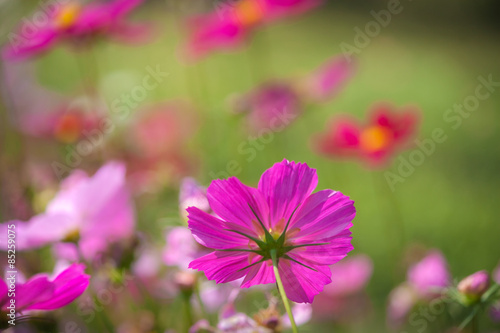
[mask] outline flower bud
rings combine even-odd
[[[490,285],[490,278],[488,272],[483,270],[475,273],[463,279],[458,285],[458,289],[468,300],[473,301],[478,300],[488,289]]]

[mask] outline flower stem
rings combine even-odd
[[[288,301],[278,269],[278,262],[275,248],[271,250],[271,255],[273,264],[273,268],[279,292],[283,301],[284,306],[289,317],[291,324],[293,333],[298,333],[298,330],[292,313],[290,305]]]

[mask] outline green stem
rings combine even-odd
[[[182,297],[184,314],[185,326],[185,332],[188,332],[190,328],[193,324],[193,316],[191,308],[191,293],[186,292],[182,292]]]
[[[478,327],[478,317],[479,316],[475,315],[472,320],[471,327],[472,325],[472,333],[477,333],[479,332]]]
[[[291,308],[286,295],[281,278],[279,274],[278,265],[278,261],[275,248],[271,250],[271,255],[273,264],[273,268],[279,292],[283,301],[284,306],[289,317],[291,324],[293,333],[298,333],[298,330],[292,313]]]

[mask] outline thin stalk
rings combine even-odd
[[[290,320],[292,328],[293,333],[298,333],[298,330],[292,313],[290,305],[287,298],[281,278],[279,273],[278,266],[278,261],[275,248],[271,250],[271,255],[273,264],[273,268],[276,279],[277,286],[283,302],[285,308]]]
[[[185,331],[188,332],[190,328],[193,324],[193,316],[191,306],[191,293],[184,292],[182,293],[182,297],[184,316],[185,326]]]

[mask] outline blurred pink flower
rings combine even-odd
[[[203,211],[210,213],[211,211],[209,203],[207,197],[206,192],[206,188],[202,186],[193,178],[187,177],[189,178],[184,178],[181,182],[179,197],[179,203],[180,215],[187,221],[187,214],[186,209],[192,206],[197,207]]]
[[[349,322],[366,315],[370,305],[364,290],[372,275],[373,269],[373,264],[370,258],[364,255],[358,255],[349,257],[331,267],[332,275],[332,281],[329,285],[325,286],[323,293],[319,294],[313,303],[314,315],[319,318],[344,322]]]
[[[421,260],[409,268],[407,276],[407,281],[394,289],[389,296],[387,315],[387,320],[390,327],[397,327],[402,324],[411,310],[418,301],[428,301],[440,296],[451,283],[451,278],[445,258],[439,250],[432,250]]]
[[[15,221],[6,222],[2,226],[13,223],[24,231],[17,235],[17,250],[23,250],[37,248],[51,243],[68,242],[78,244],[79,250],[85,259],[91,259],[100,252],[104,251],[109,243],[115,242],[132,236],[135,224],[134,212],[130,196],[125,183],[125,168],[123,164],[116,162],[109,162],[98,170],[93,177],[88,177],[84,171],[76,170],[61,183],[60,189],[55,198],[48,204],[45,213],[35,216],[27,222]]]
[[[284,82],[270,82],[259,87],[247,94],[239,98],[236,104],[236,112],[240,113],[244,112],[248,112],[248,122],[252,130],[256,132],[262,129],[277,131],[289,126],[303,111],[303,106],[299,96],[291,84]]]
[[[336,56],[329,60],[317,70],[309,76],[306,80],[305,92],[308,98],[314,102],[318,103],[326,101],[339,93],[339,92],[353,76],[355,71],[355,67],[354,63],[348,60],[342,55]]]
[[[19,60],[34,56],[50,49],[60,42],[66,41],[78,46],[84,45],[101,37],[106,37],[117,40],[129,42],[143,41],[148,34],[149,28],[144,25],[130,23],[125,19],[129,12],[139,5],[144,0],[117,0],[110,2],[94,2],[84,6],[81,2],[76,0],[60,5],[49,13],[49,18],[46,24],[40,26],[29,22],[20,27],[18,34],[15,38],[10,38],[10,42],[3,50],[3,58],[13,60]]]
[[[247,39],[249,34],[257,27],[266,24],[270,23],[287,16],[300,14],[313,8],[321,4],[322,0],[241,0],[234,3],[226,5],[213,12],[195,17],[190,20],[188,27],[190,32],[188,46],[188,56],[195,59],[202,57],[214,51],[221,49],[231,49],[239,46]]]
[[[389,327],[395,329],[403,325],[409,313],[413,308],[419,299],[414,288],[406,283],[403,283],[392,290],[389,296],[387,311],[387,322]]]
[[[163,261],[166,265],[175,266],[182,270],[187,270],[190,262],[208,252],[207,250],[203,251],[201,245],[196,242],[190,230],[186,227],[173,227],[168,233],[166,237],[166,244],[163,251]]]
[[[450,286],[451,279],[446,260],[440,251],[435,250],[427,254],[425,258],[409,268],[407,277],[408,281],[420,297],[424,298],[429,297],[433,297],[440,294],[444,288]]]
[[[360,159],[370,167],[380,167],[385,166],[396,153],[407,146],[417,130],[417,126],[419,118],[418,113],[412,109],[408,109],[399,112],[393,111],[391,106],[376,106],[369,116],[368,122],[364,125],[359,125],[357,121],[348,116],[340,117],[331,122],[330,126],[325,133],[318,136],[315,141],[316,149],[321,153],[330,157],[348,157]]]
[[[16,286],[15,307],[16,311],[20,312],[28,310],[54,310],[65,306],[70,303],[82,294],[88,288],[90,276],[84,273],[85,266],[82,264],[73,264],[61,272],[52,280],[47,273],[37,274],[24,283],[17,281]],[[2,279],[0,279],[0,307],[3,312],[9,312],[10,298],[8,295],[8,286],[11,282],[6,278],[7,283]]]
[[[220,218],[212,216],[195,207],[188,208],[189,218],[189,226],[196,240],[201,244],[216,251],[190,262],[189,267],[205,272],[208,279],[223,283],[245,277],[241,287],[246,288],[260,284],[275,283],[275,278],[272,266],[271,253],[275,252],[279,258],[278,266],[288,298],[299,303],[311,303],[315,295],[322,291],[325,285],[331,282],[331,272],[328,266],[342,260],[352,248],[350,233],[351,222],[355,215],[354,203],[338,191],[325,190],[312,194],[318,182],[316,171],[303,164],[284,160],[264,172],[257,188],[252,188],[244,185],[234,177],[224,180],[214,180],[206,191],[211,208]]]

